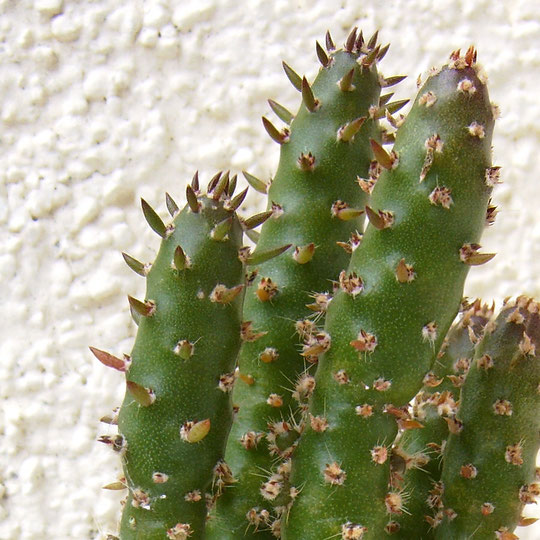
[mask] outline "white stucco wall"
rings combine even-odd
[[[277,165],[278,149],[263,131],[259,117],[269,111],[265,98],[272,97],[295,110],[300,100],[281,72],[282,58],[312,79],[318,68],[314,44],[329,29],[340,44],[352,26],[359,25],[367,35],[380,28],[382,41],[393,43],[381,69],[385,75],[408,73],[411,77],[396,89],[397,98],[413,96],[417,74],[445,61],[451,50],[475,44],[490,78],[491,97],[502,109],[494,141],[495,164],[502,165],[504,184],[496,188],[494,198],[501,211],[496,224],[484,234],[484,250],[499,253],[491,264],[471,271],[466,294],[496,300],[523,292],[540,298],[540,189],[540,108],[538,98],[540,78],[540,25],[536,0],[409,0],[315,1],[215,0],[0,0],[0,291],[1,297],[0,354],[0,540],[95,539],[115,530],[121,494],[100,489],[119,475],[119,462],[109,449],[95,442],[98,435],[111,431],[97,420],[121,402],[123,376],[100,365],[87,350],[90,344],[118,354],[130,351],[135,331],[127,309],[126,294],[144,296],[144,282],[125,267],[120,250],[146,261],[151,260],[160,240],[145,226],[138,201],[142,195],[165,217],[164,191],[183,203],[185,185],[197,168],[204,181],[220,169],[247,170],[268,179]],[[540,538],[540,528],[518,529],[519,538]],[[254,193],[248,201],[252,210],[264,202]]]

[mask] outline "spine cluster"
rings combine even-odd
[[[267,210],[245,219],[235,215],[248,190],[235,195],[237,177],[218,172],[202,194],[197,174],[186,190],[187,204],[182,211],[168,194],[165,201],[173,220],[168,226],[144,200],[141,205],[148,224],[162,239],[158,255],[150,266],[124,254],[127,265],[148,281],[145,299],[128,298],[138,330],[132,353],[121,358],[91,347],[99,361],[125,374],[126,395],[118,414],[102,419],[118,426],[118,435],[99,438],[121,456],[124,476],[106,488],[128,490],[119,531],[122,540],[223,540],[283,538],[287,540],[480,539],[515,540],[514,529],[534,522],[520,513],[540,494],[535,460],[540,444],[540,309],[537,302],[523,295],[505,303],[495,319],[494,307],[461,298],[468,270],[494,258],[479,245],[483,229],[494,222],[496,211],[489,197],[499,178],[499,168],[491,164],[491,139],[496,116],[474,48],[452,53],[448,64],[429,73],[406,117],[398,112],[409,100],[393,101],[390,88],[404,78],[381,76],[378,65],[389,49],[354,29],[340,50],[327,33],[325,46],[315,45],[321,68],[312,84],[284,62],[286,76],[301,95],[301,106],[295,115],[273,100],[268,101],[282,128],[263,117],[263,127],[281,147],[279,167],[270,185],[244,171],[249,186],[268,197]],[[244,246],[243,234],[256,244],[254,249]]]

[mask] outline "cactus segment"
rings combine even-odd
[[[515,302],[504,306],[491,329],[479,344],[471,367],[462,388],[459,408],[456,419],[460,427],[450,434],[445,452],[442,476],[444,508],[440,512],[441,523],[435,528],[435,539],[450,538],[463,539],[473,537],[478,540],[513,538],[512,532],[520,522],[520,516],[524,505],[533,502],[540,493],[540,485],[535,482],[535,460],[540,444],[540,336],[539,304],[525,297],[519,297]]]
[[[270,217],[264,222],[255,252],[246,261],[257,274],[247,291],[244,306],[245,336],[239,360],[240,379],[234,390],[233,403],[239,407],[228,443],[226,459],[237,482],[221,496],[208,527],[208,538],[219,540],[245,538],[272,538],[279,536],[280,518],[294,493],[287,485],[288,459],[303,428],[300,410],[306,406],[312,378],[309,372],[328,344],[317,324],[324,312],[340,270],[348,264],[349,253],[339,247],[362,230],[362,223],[358,218],[368,196],[356,186],[357,176],[368,177],[371,160],[369,139],[378,136],[375,121],[369,117],[369,108],[378,103],[380,90],[379,79],[375,66],[362,66],[361,61],[369,51],[353,48],[352,52],[328,50],[323,57],[325,64],[312,84],[284,65],[287,76],[302,94],[303,102],[286,135],[265,123],[271,137],[282,143],[278,170],[268,192]],[[360,117],[355,130],[346,141],[338,137],[340,130]],[[337,200],[351,210],[338,217],[332,210]],[[294,249],[266,261],[266,254],[293,245]],[[339,82],[350,73],[350,88],[345,91],[340,88]]]
[[[393,488],[407,493],[406,512],[393,517],[392,538],[406,540],[412,538],[426,540],[433,537],[433,528],[439,519],[437,515],[441,507],[440,486],[444,449],[449,433],[449,425],[453,425],[462,384],[473,361],[474,349],[493,313],[493,308],[476,301],[471,305],[465,307],[459,319],[452,327],[445,339],[433,367],[424,377],[424,385],[415,398],[411,417],[404,410],[391,411],[398,417],[398,423],[404,430],[393,447],[391,459],[391,484]]]
[[[370,221],[361,244],[353,253],[349,269],[340,276],[340,290],[329,305],[325,329],[331,340],[331,348],[319,361],[309,412],[310,422],[293,457],[291,483],[299,492],[286,521],[284,536],[287,540],[317,540],[336,537],[351,538],[345,530],[356,526],[364,540],[384,537],[386,525],[406,510],[406,492],[389,488],[389,449],[397,433],[397,422],[385,409],[405,407],[419,389],[459,308],[465,278],[469,268],[460,257],[460,248],[477,243],[483,229],[490,191],[484,180],[490,162],[493,113],[481,72],[472,59],[460,57],[430,76],[420,91],[408,116],[398,130],[393,152],[382,154],[380,145],[371,145],[385,168],[375,186],[367,215]],[[336,462],[347,476],[340,485],[326,479],[325,468]],[[452,204],[433,203],[429,195],[438,187],[444,187],[451,196]],[[396,271],[402,260],[410,271],[411,281],[397,279]],[[477,90],[473,93],[460,92],[459,85],[465,79],[470,80]],[[426,106],[424,95],[429,93],[437,97],[430,107]]]
[[[122,540],[136,539],[155,540],[178,538],[203,539],[206,514],[206,498],[219,491],[230,478],[222,462],[226,439],[232,419],[230,393],[234,379],[234,363],[240,344],[240,332],[243,266],[237,256],[242,236],[241,226],[234,213],[224,209],[225,189],[218,182],[211,197],[202,196],[191,186],[188,191],[189,203],[179,214],[168,198],[168,207],[176,216],[173,227],[166,227],[154,211],[144,204],[146,220],[163,235],[160,251],[147,276],[146,302],[130,298],[130,305],[141,317],[130,363],[96,349],[92,351],[103,363],[126,373],[126,395],[118,417],[119,436],[117,441],[111,441],[122,456],[126,484],[129,490],[121,523]],[[213,196],[221,188],[221,194],[217,199]]]

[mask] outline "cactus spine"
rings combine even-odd
[[[244,307],[244,324],[249,324],[252,332],[244,337],[239,363],[240,376],[233,395],[234,404],[239,406],[227,447],[226,459],[237,482],[218,501],[209,536],[220,540],[254,536],[272,538],[280,534],[280,518],[290,497],[287,483],[288,460],[304,427],[298,411],[305,407],[312,389],[313,364],[329,344],[317,324],[330,299],[332,280],[337,280],[340,269],[347,264],[350,252],[357,244],[361,230],[359,218],[368,195],[357,186],[357,177],[369,178],[370,171],[369,138],[378,137],[374,111],[384,113],[384,107],[379,108],[380,83],[375,64],[385,51],[376,45],[377,35],[367,42],[354,29],[343,50],[335,50],[331,38],[327,34],[327,52],[317,43],[317,53],[323,66],[312,86],[284,63],[286,74],[302,95],[302,105],[288,129],[279,131],[265,119],[265,127],[272,138],[282,145],[278,170],[268,192],[270,217],[264,224],[253,257],[282,245],[292,245],[290,251],[268,262],[251,266],[257,277],[247,292]],[[271,101],[272,108],[281,119],[288,121],[293,117],[280,106]]]
[[[309,413],[311,421],[294,456],[291,483],[301,491],[291,509],[284,532],[287,540],[333,538],[379,538],[393,527],[393,517],[403,511],[405,494],[389,488],[389,448],[397,433],[396,420],[387,411],[406,406],[419,389],[459,307],[465,277],[470,265],[487,261],[491,256],[479,255],[477,242],[484,227],[490,187],[485,183],[490,161],[493,115],[486,88],[479,75],[474,52],[471,48],[464,58],[454,54],[450,64],[430,76],[422,88],[407,118],[398,130],[393,152],[389,154],[373,141],[372,145],[376,158],[385,169],[375,187],[367,214],[370,222],[361,245],[353,254],[349,269],[341,275],[339,293],[335,295],[327,313],[326,331],[332,338],[332,347],[319,362]]]
[[[188,205],[176,215],[172,225],[166,227],[157,214],[143,200],[143,210],[150,225],[163,239],[157,257],[150,270],[127,255],[126,260],[132,268],[147,276],[147,289],[145,302],[130,298],[131,308],[141,316],[135,344],[128,363],[121,370],[126,372],[126,395],[118,417],[119,435],[113,442],[121,453],[128,493],[121,524],[121,539],[203,539],[207,499],[213,487],[217,491],[231,478],[222,461],[226,439],[232,419],[230,392],[234,379],[234,363],[240,344],[241,303],[243,290],[243,267],[237,256],[243,232],[233,210],[227,210],[229,178],[222,174],[206,196],[199,195],[198,186],[188,186]],[[168,197],[168,208],[176,214],[176,204]]]
[[[535,483],[535,460],[540,444],[540,362],[538,356],[540,344],[540,327],[539,304],[525,297],[519,297],[516,302],[505,306],[477,349],[473,363],[462,388],[460,404],[456,419],[457,427],[450,435],[445,453],[442,477],[444,509],[440,513],[441,522],[435,529],[435,539],[454,538],[458,540],[467,538],[512,540],[516,537],[513,532],[518,523],[527,524],[520,520],[522,506],[533,501],[540,492],[540,484]]]

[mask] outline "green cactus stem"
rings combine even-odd
[[[539,304],[525,297],[519,297],[515,303],[504,305],[494,324],[477,348],[474,362],[469,371],[462,389],[460,404],[455,420],[455,426],[446,445],[442,475],[443,507],[438,515],[440,523],[436,523],[435,538],[441,540],[450,538],[458,540],[472,538],[483,540],[496,538],[506,540],[514,539],[513,531],[519,523],[524,504],[532,503],[540,493],[540,484],[535,483],[535,460],[540,444],[540,327]]]
[[[368,43],[355,29],[350,35],[344,50],[337,50],[327,34],[327,51],[318,44],[317,51],[322,67],[312,85],[284,63],[285,73],[302,95],[302,105],[294,118],[285,108],[271,101],[270,105],[280,119],[291,124],[281,131],[264,118],[264,125],[270,136],[281,145],[280,161],[276,175],[268,190],[268,210],[272,215],[263,225],[256,249],[248,262],[257,275],[247,292],[244,307],[245,333],[239,361],[239,379],[233,393],[233,403],[239,407],[227,446],[226,459],[236,480],[234,486],[222,495],[209,525],[209,537],[216,540],[246,538],[273,538],[280,535],[280,518],[290,497],[287,485],[288,461],[303,426],[301,413],[312,389],[312,372],[314,363],[327,346],[320,324],[332,292],[332,284],[359,242],[363,224],[359,219],[369,194],[358,187],[358,177],[368,184],[374,174],[368,140],[378,136],[375,118],[379,110],[380,79],[375,66],[384,51],[376,45],[376,37]],[[259,255],[290,244],[289,251],[267,262],[255,263]],[[249,182],[263,192],[265,185],[248,176]]]
[[[449,64],[431,75],[421,89],[407,118],[397,131],[394,149],[390,154],[373,140],[372,148],[378,162],[385,170],[374,187],[370,206],[365,209],[370,222],[360,246],[354,251],[349,268],[339,276],[340,291],[334,296],[327,313],[325,331],[333,341],[328,352],[320,358],[309,412],[310,422],[293,457],[291,482],[298,492],[283,529],[286,540],[315,540],[334,538],[381,539],[405,506],[405,493],[389,488],[389,450],[398,430],[395,417],[385,411],[406,406],[417,393],[460,306],[465,277],[471,265],[484,263],[494,255],[478,253],[478,242],[485,223],[491,184],[491,140],[494,118],[482,72],[476,63],[476,53],[471,47],[464,57],[454,53]]]
[[[454,324],[445,339],[433,367],[424,378],[424,385],[415,398],[411,417],[403,408],[392,411],[398,417],[398,423],[403,430],[392,449],[391,464],[391,486],[406,493],[406,511],[394,517],[393,524],[387,531],[393,534],[392,538],[406,540],[413,538],[420,540],[432,539],[434,526],[441,499],[439,495],[443,460],[442,455],[456,411],[460,389],[474,356],[474,347],[483,334],[484,328],[493,314],[493,308],[482,304],[478,299],[471,305],[465,305],[459,320]]]
[[[238,257],[242,234],[241,224],[234,214],[229,177],[221,174],[206,196],[199,194],[197,180],[187,190],[188,204],[181,212],[168,195],[167,206],[176,218],[168,227],[150,206],[143,201],[143,211],[149,224],[163,239],[155,262],[149,267],[126,255],[127,265],[147,278],[146,299],[142,301],[130,298],[130,307],[141,317],[132,355],[123,361],[99,350],[93,351],[103,363],[126,373],[126,395],[118,417],[119,436],[105,440],[121,454],[128,494],[123,513],[120,532],[122,540],[194,540],[203,538],[208,500],[231,479],[223,460],[226,439],[232,419],[231,392],[234,380],[234,364],[240,345],[241,306],[244,286],[243,266]]]

